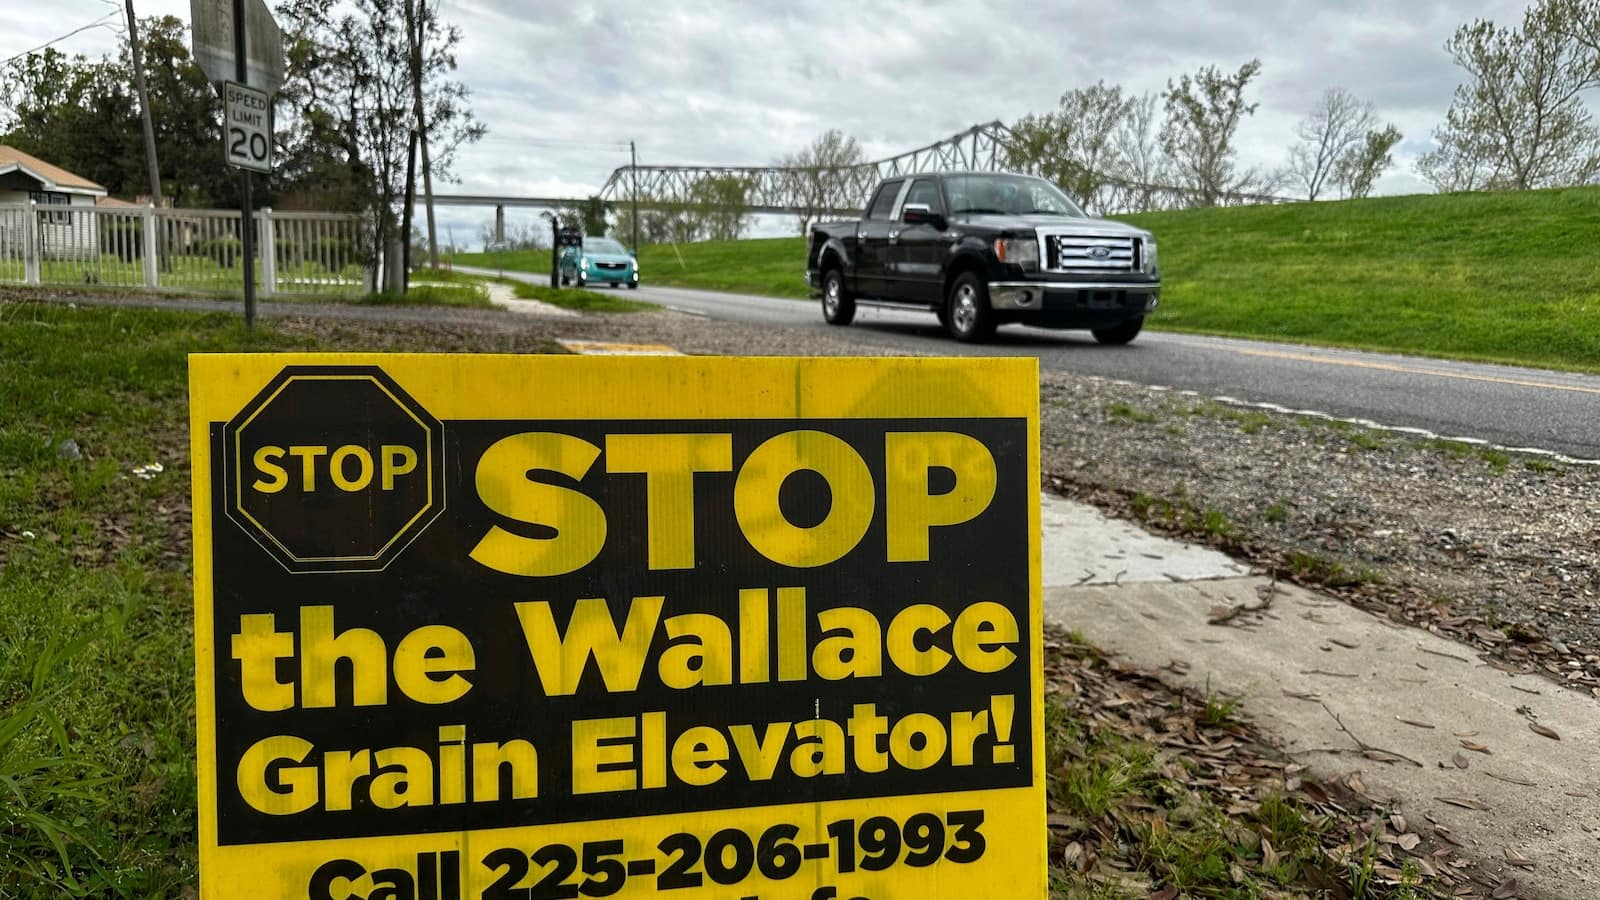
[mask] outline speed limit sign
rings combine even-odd
[[[272,166],[272,129],[271,96],[266,92],[227,81],[224,85],[224,144],[227,163],[235,167],[270,174]]]

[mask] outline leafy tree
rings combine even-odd
[[[1597,4],[1575,0],[1541,0],[1526,11],[1519,27],[1507,28],[1482,19],[1460,26],[1444,47],[1469,76],[1469,82],[1458,86],[1444,123],[1433,133],[1438,147],[1419,161],[1419,171],[1440,189],[1471,189],[1489,187],[1520,189],[1581,184],[1600,174],[1600,131],[1580,94],[1600,84],[1600,47],[1595,47]]]
[[[1357,199],[1367,197],[1376,179],[1391,166],[1393,161],[1391,152],[1403,136],[1394,125],[1390,124],[1379,130],[1369,130],[1360,141],[1346,149],[1339,157],[1335,164],[1331,179],[1339,187],[1344,196]]]
[[[380,245],[399,232],[400,206],[405,197],[407,163],[416,119],[412,51],[415,39],[408,31],[404,0],[357,0],[332,6],[319,0],[289,0],[277,7],[286,40],[286,80],[278,102],[283,150],[282,176],[285,189],[307,205],[325,205],[331,200],[373,213]],[[420,21],[425,45],[421,66],[426,124],[433,176],[448,179],[457,150],[485,133],[466,105],[467,89],[451,79],[460,32],[429,14]]]
[[[1253,170],[1241,173],[1237,170],[1235,140],[1237,131],[1244,118],[1254,114],[1259,104],[1244,102],[1244,91],[1261,70],[1259,58],[1246,63],[1232,76],[1210,66],[1204,67],[1192,76],[1184,73],[1177,82],[1170,81],[1164,95],[1166,116],[1161,132],[1162,149],[1171,161],[1174,174],[1180,185],[1192,191],[1196,204],[1203,206],[1217,205],[1227,194],[1245,191],[1260,185],[1262,174]]]
[[[141,125],[132,88],[132,69],[126,48],[118,55],[92,59],[81,55],[69,57],[49,48],[12,62],[0,77],[0,117],[5,123],[4,142],[104,185],[112,195],[131,197],[148,193]],[[184,206],[234,205],[238,201],[237,174],[225,165],[220,147],[220,98],[189,54],[187,29],[182,20],[169,16],[141,19],[142,51],[164,192]]]
[[[1290,174],[1309,199],[1315,201],[1328,185],[1344,157],[1364,141],[1368,134],[1375,131],[1378,121],[1372,103],[1358,98],[1344,89],[1335,87],[1323,92],[1310,114],[1297,126],[1296,132],[1301,141],[1290,148]]]
[[[835,128],[819,136],[809,145],[796,153],[783,158],[778,164],[788,170],[782,178],[782,191],[791,207],[798,211],[800,234],[807,234],[810,223],[826,210],[858,206],[865,202],[865,196],[856,196],[861,180],[852,171],[866,164],[865,154],[854,139]]]
[[[713,240],[737,240],[743,230],[746,218],[744,209],[748,192],[748,181],[732,173],[701,177],[690,187],[691,202],[697,207],[706,238]]]
[[[582,202],[576,211],[578,220],[586,236],[604,236],[607,231],[607,216],[609,209],[608,204],[598,195],[591,195]]]
[[[1117,135],[1133,104],[1119,85],[1107,85],[1102,81],[1090,87],[1070,89],[1060,97],[1057,111],[1041,116],[1028,115],[1011,127],[1013,139],[1004,152],[1006,166],[1040,175],[1056,184],[1082,206],[1097,207],[1096,198],[1120,166]]]

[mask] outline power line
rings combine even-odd
[[[4,60],[0,65],[8,65],[13,62],[40,51],[80,33],[96,27],[101,27],[107,20],[121,16],[121,10],[111,12],[92,22],[26,51],[14,55]]]

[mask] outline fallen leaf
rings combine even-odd
[[[1464,770],[1469,767],[1469,761],[1459,750],[1453,754],[1452,761],[1457,768]]]
[[[1404,833],[1408,830],[1406,819],[1401,815],[1397,813],[1389,816],[1389,821],[1392,827],[1399,833]]]
[[[1401,722],[1415,727],[1427,729],[1435,729],[1434,725],[1424,722],[1408,719],[1398,716],[1394,717]]]
[[[1151,894],[1149,900],[1174,900],[1180,894],[1177,886],[1169,886]]]
[[[1530,859],[1521,855],[1518,851],[1508,847],[1504,849],[1504,854],[1506,859],[1509,864],[1522,868],[1529,869],[1533,868],[1534,862]]]
[[[1488,777],[1511,784],[1529,787],[1537,787],[1536,783],[1520,779],[1498,775],[1491,772],[1484,772]]]
[[[1491,895],[1494,900],[1508,900],[1519,896],[1520,888],[1516,879],[1509,877],[1499,883],[1494,889]]]
[[[1483,810],[1487,808],[1484,804],[1479,801],[1469,798],[1441,797],[1437,797],[1434,799],[1444,803],[1466,809],[1473,810]]]
[[[1537,734],[1557,741],[1561,740],[1559,734],[1553,730],[1536,722],[1529,722],[1529,728]]]
[[[1473,741],[1462,739],[1460,743],[1462,747],[1468,750],[1485,754],[1487,755],[1491,753],[1489,747],[1485,745],[1477,743]]]
[[[1405,833],[1400,835],[1397,841],[1398,845],[1404,850],[1409,851],[1413,850],[1421,841],[1421,837],[1414,833]]]
[[[1474,730],[1473,731],[1453,732],[1454,736],[1459,738],[1464,737],[1472,737],[1477,735],[1481,732]]]

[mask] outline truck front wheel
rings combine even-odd
[[[944,324],[950,335],[959,341],[971,343],[982,342],[992,337],[997,324],[989,303],[987,285],[976,272],[967,272],[958,276],[952,283],[947,297]]]
[[[1111,328],[1093,330],[1092,333],[1097,342],[1107,345],[1124,345],[1132,341],[1141,331],[1144,318],[1141,316]]]
[[[822,284],[822,305],[825,321],[830,325],[847,326],[852,322],[856,311],[856,303],[845,287],[842,270],[835,265],[824,272]]]

